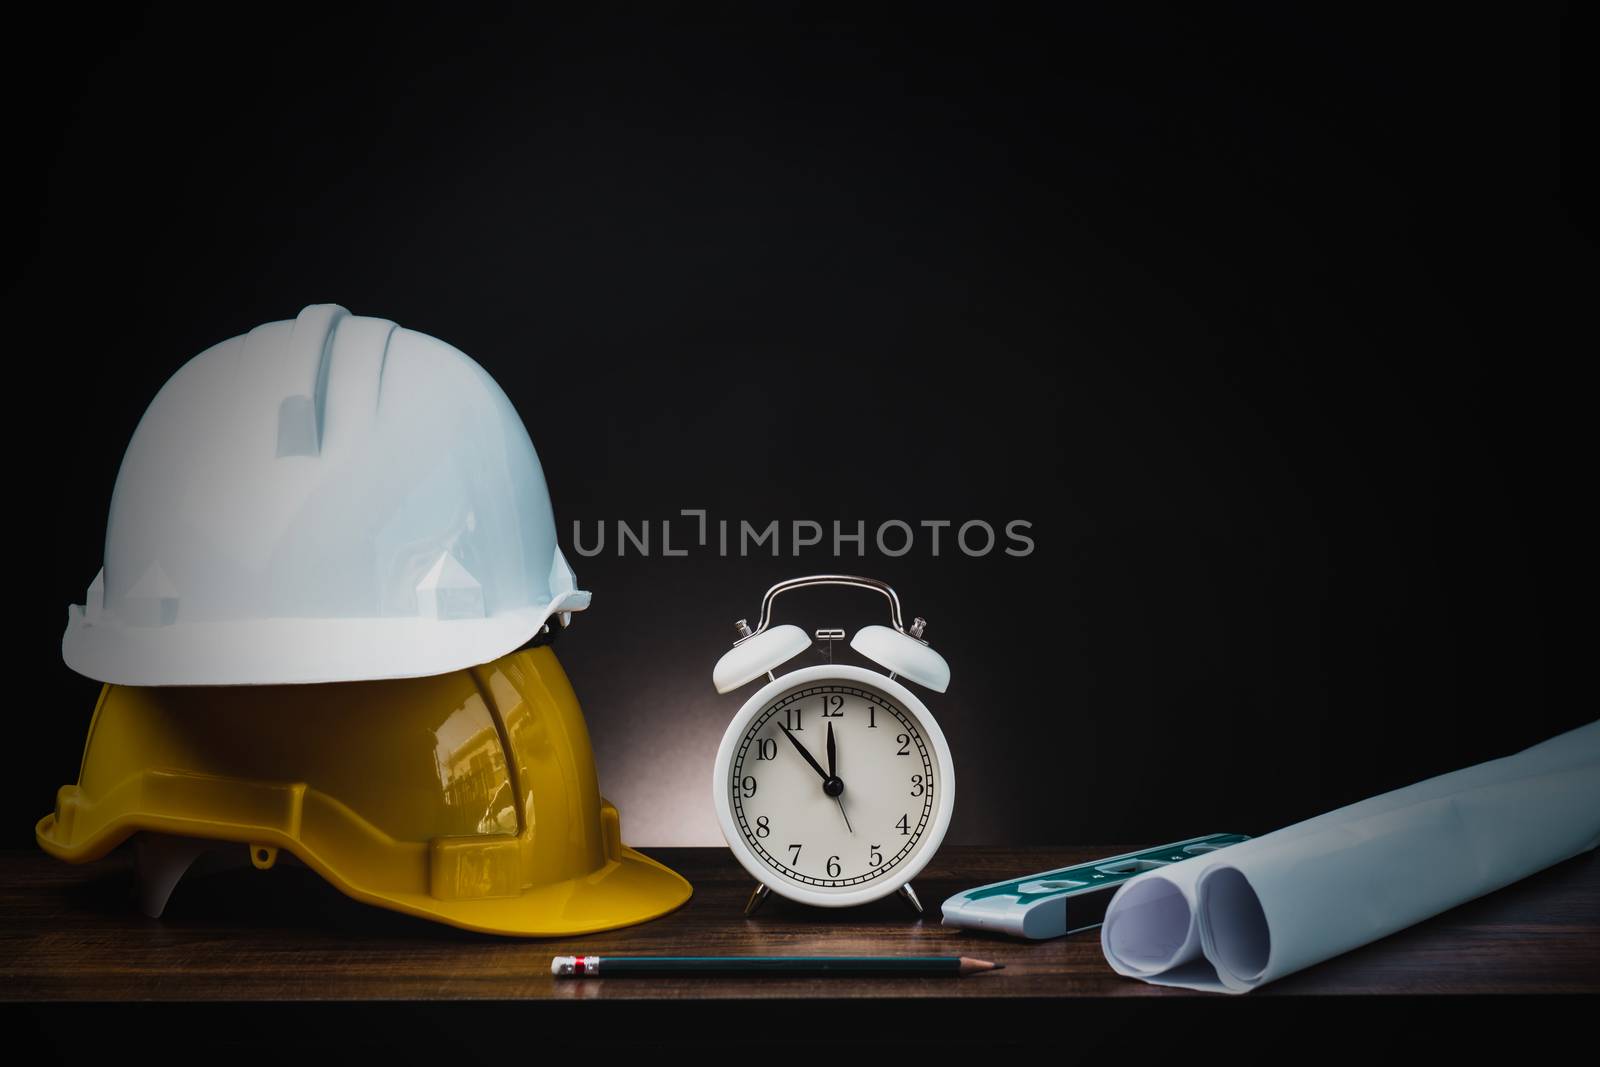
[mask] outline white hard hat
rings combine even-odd
[[[382,319],[353,316],[336,305],[313,305],[292,321],[273,322],[214,346],[188,362],[162,387],[133,434],[112,493],[103,569],[89,587],[86,606],[70,606],[62,653],[69,667],[96,680],[125,685],[281,684],[396,678],[444,673],[493,660],[536,636],[552,614],[582,610],[590,602],[560,550],[544,475],[523,423],[505,394],[479,365],[449,344]]]

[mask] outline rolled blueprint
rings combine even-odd
[[[1125,883],[1108,906],[1101,934],[1103,954],[1118,973],[1159,984],[1238,994],[1365,944],[1553,865],[1600,844],[1600,724],[1600,719],[1510,756],[1450,773],[1350,805],[1246,842],[1141,874]]]

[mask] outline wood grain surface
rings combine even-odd
[[[31,851],[0,852],[0,1000],[37,1003],[99,1001],[387,1001],[840,998],[941,998],[1001,1001],[1067,998],[1164,998],[1197,996],[1118,977],[1103,962],[1096,931],[1045,942],[1027,942],[943,928],[938,922],[938,906],[948,895],[979,884],[1128,850],[1121,845],[1025,849],[945,848],[916,884],[929,913],[918,922],[896,898],[846,912],[809,908],[773,898],[754,919],[740,914],[751,883],[725,849],[656,849],[650,853],[684,874],[696,888],[690,903],[663,919],[626,930],[562,940],[522,940],[467,933],[350,901],[300,865],[282,861],[272,870],[237,869],[190,877],[180,885],[161,921],[141,917],[130,899],[131,858],[125,849],[95,864],[72,866]],[[1312,994],[1600,993],[1600,863],[1589,853],[1385,940],[1260,989],[1251,998]],[[1004,962],[1006,971],[961,979],[663,978],[557,982],[547,974],[552,954],[847,954],[968,955]]]

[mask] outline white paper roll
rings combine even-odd
[[[1599,719],[1511,756],[1450,773],[1350,805],[1255,839],[1139,875],[1125,883],[1109,904],[1100,937],[1104,954],[1117,973],[1158,984],[1241,993],[1394,932],[1600,845],[1600,723]]]

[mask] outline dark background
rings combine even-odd
[[[24,592],[9,616],[20,677],[3,842],[24,847],[60,784],[73,780],[96,687],[60,664],[63,618],[98,569],[108,500],[123,447],[149,398],[183,361],[212,343],[326,300],[442,337],[482,362],[513,398],[539,447],[568,549],[572,522],[659,521],[700,506],[716,521],[1030,520],[1034,554],[856,556],[626,558],[570,556],[596,603],[558,642],[594,732],[603,784],[637,844],[717,841],[706,781],[716,740],[742,698],[711,693],[710,667],[772,581],[836,567],[889,579],[953,666],[949,694],[930,699],[955,751],[960,785],[952,842],[1158,842],[1221,829],[1258,833],[1354,799],[1524,746],[1594,716],[1569,613],[1589,475],[1590,395],[1579,374],[1594,352],[1593,34],[1563,7],[1306,9],[1264,5],[869,16],[770,7],[596,12],[258,8],[241,24],[165,7],[62,16],[18,27],[11,81],[12,246],[4,297],[13,372],[14,477],[14,571]],[[881,621],[868,594],[821,593],[788,602],[784,617],[811,627]]]

